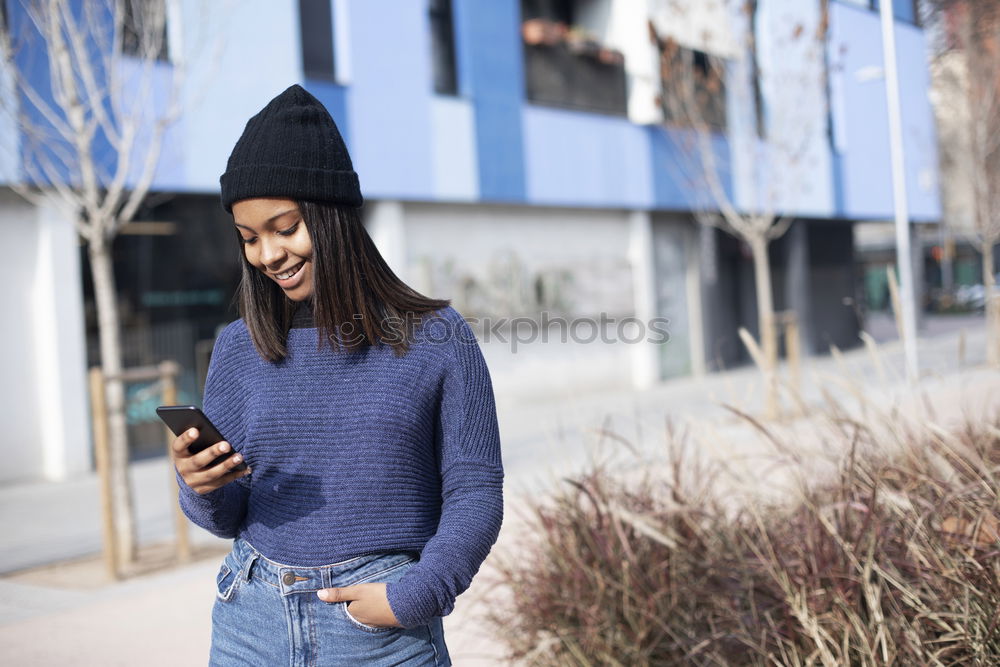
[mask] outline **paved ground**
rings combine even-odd
[[[226,543],[192,526],[192,534],[203,558],[193,564],[112,584],[105,583],[99,561],[93,558],[67,566],[65,559],[93,554],[99,548],[96,480],[91,476],[68,482],[0,487],[0,574],[7,573],[0,581],[0,663],[18,665],[80,664],[111,665],[205,664],[214,576]],[[663,383],[650,390],[551,396],[544,401],[497,396],[507,480],[507,518],[495,554],[517,548],[517,503],[585,465],[595,450],[635,449],[648,453],[662,450],[666,419],[724,419],[727,415],[722,402],[753,412],[760,408],[759,375],[750,367],[699,378],[687,378]],[[838,377],[890,391],[902,383],[902,354],[890,320],[879,318],[869,321],[869,329],[880,342],[877,365],[864,347],[847,352],[841,358],[826,356],[809,360],[804,369],[800,395],[806,402],[814,400]],[[921,340],[921,373],[926,392],[955,383],[956,372],[982,364],[984,337],[981,317],[928,318]],[[490,586],[492,554],[482,573],[445,622],[449,645],[457,665],[498,664],[503,650],[479,618],[503,592]],[[143,544],[150,544],[171,537],[173,479],[164,460],[138,463],[132,468]],[[998,375],[976,370],[970,375],[980,387],[992,386]],[[162,548],[151,547],[145,555],[150,563],[170,557]],[[733,453],[719,450],[713,454],[722,458]],[[602,438],[598,428],[616,433]],[[37,567],[63,561],[58,567]]]

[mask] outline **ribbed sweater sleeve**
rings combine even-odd
[[[444,377],[440,403],[438,440],[442,498],[441,516],[436,533],[424,546],[419,560],[399,581],[386,584],[388,601],[397,619],[404,628],[425,624],[434,617],[448,615],[453,609],[456,597],[467,589],[498,536],[503,516],[503,472],[495,400],[489,372],[475,336],[467,322],[459,316],[451,327],[451,355]]]
[[[238,323],[234,322],[225,328],[215,341],[207,375],[203,405],[203,411],[236,451],[240,451],[245,441],[245,420],[242,414],[243,401],[241,397],[247,394],[240,389],[238,374],[234,372],[237,356],[233,347],[233,339]],[[175,470],[180,491],[179,500],[183,512],[192,522],[219,537],[232,538],[236,536],[246,514],[249,492],[244,477],[205,494],[199,494],[189,487]]]

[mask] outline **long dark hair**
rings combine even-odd
[[[315,201],[296,201],[313,245],[313,268],[314,290],[312,300],[313,317],[318,331],[318,347],[328,343],[334,351],[356,352],[367,346],[382,343],[390,345],[398,358],[408,351],[414,326],[420,321],[420,316],[448,306],[451,300],[429,298],[417,292],[397,277],[387,264],[363,225],[358,208]],[[255,347],[262,358],[272,362],[282,361],[287,353],[287,336],[298,304],[287,297],[278,285],[250,264],[240,243],[242,276],[237,295],[240,311]]]

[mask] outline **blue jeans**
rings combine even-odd
[[[417,558],[417,554],[397,553],[363,556],[324,566],[302,567],[276,563],[265,558],[243,539],[239,537],[221,565],[217,578],[217,595],[212,614],[212,638],[210,666],[261,666],[404,665],[450,666],[451,662],[444,640],[441,617],[434,618],[429,624],[408,629],[365,625],[349,614],[346,603],[324,603],[315,593],[322,588],[349,586],[357,583],[397,581]]]

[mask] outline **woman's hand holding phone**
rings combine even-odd
[[[215,459],[230,452],[232,447],[225,441],[218,442],[194,454],[189,453],[189,446],[198,439],[198,429],[190,428],[174,438],[171,447],[171,456],[178,472],[190,488],[201,495],[211,492],[239,478],[250,474],[250,469],[232,470],[244,460],[238,452],[214,465],[210,465]]]

